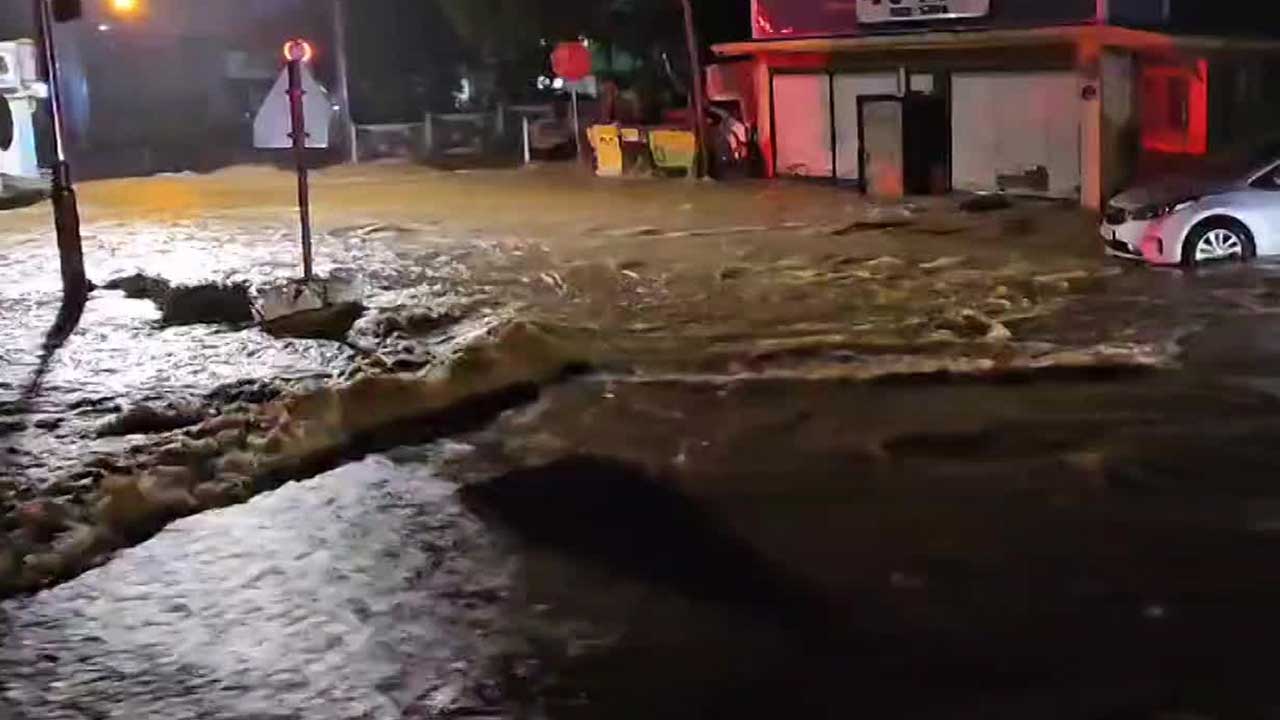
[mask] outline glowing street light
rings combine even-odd
[[[141,9],[141,0],[109,0],[109,8],[112,13],[123,16],[128,16],[137,14]]]

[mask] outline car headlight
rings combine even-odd
[[[1152,220],[1161,217],[1177,212],[1200,199],[1197,197],[1191,197],[1168,203],[1156,204],[1141,207],[1135,210],[1131,214],[1131,218],[1135,220],[1142,221]]]

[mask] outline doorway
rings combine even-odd
[[[913,94],[905,97],[887,96],[866,96],[859,100],[860,168],[864,191],[879,198],[896,199],[908,194],[937,194],[949,191],[950,143],[949,115],[945,98],[931,95]]]

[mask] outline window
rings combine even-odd
[[[1258,189],[1273,191],[1280,191],[1280,164],[1266,171],[1251,183],[1251,186]]]
[[[1147,65],[1142,68],[1142,146],[1147,151],[1175,154],[1203,155],[1207,152],[1208,126],[1208,63],[1200,59],[1191,65]]]
[[[1188,128],[1190,96],[1190,82],[1186,77],[1172,76],[1167,79],[1167,88],[1166,103],[1168,115],[1166,127],[1170,129],[1186,132]]]

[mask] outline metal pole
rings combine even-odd
[[[701,177],[707,175],[708,149],[706,127],[706,118],[707,108],[704,89],[704,73],[701,61],[700,44],[697,34],[695,18],[691,0],[681,0],[684,16],[686,40],[690,63],[693,109],[692,128],[695,134],[697,147],[696,176]]]
[[[307,134],[305,127],[304,96],[301,77],[302,60],[290,60],[288,65],[289,91],[292,131],[291,136],[298,178],[298,198],[301,224],[304,279],[309,282],[313,279],[312,239],[309,202],[309,184],[308,173],[305,163],[305,151]]]
[[[579,162],[585,162],[584,157],[584,149],[582,143],[579,109],[578,91],[576,85],[571,89],[572,107],[571,111],[575,145]]]
[[[85,273],[78,207],[65,150],[63,113],[60,86],[60,78],[53,33],[54,22],[51,2],[47,0],[35,0],[37,24],[37,39],[43,59],[50,96],[49,108],[52,118],[55,157],[51,193],[64,294],[64,310],[73,303],[82,306],[89,293],[89,283]]]
[[[531,142],[530,134],[531,130],[530,125],[530,121],[528,115],[522,113],[522,125],[523,153],[524,165],[530,165],[532,161]]]
[[[347,135],[347,141],[349,152],[349,161],[353,164],[359,164],[359,153],[356,128],[353,117],[349,84],[349,71],[346,17],[343,0],[334,0],[335,38],[339,92]]]

